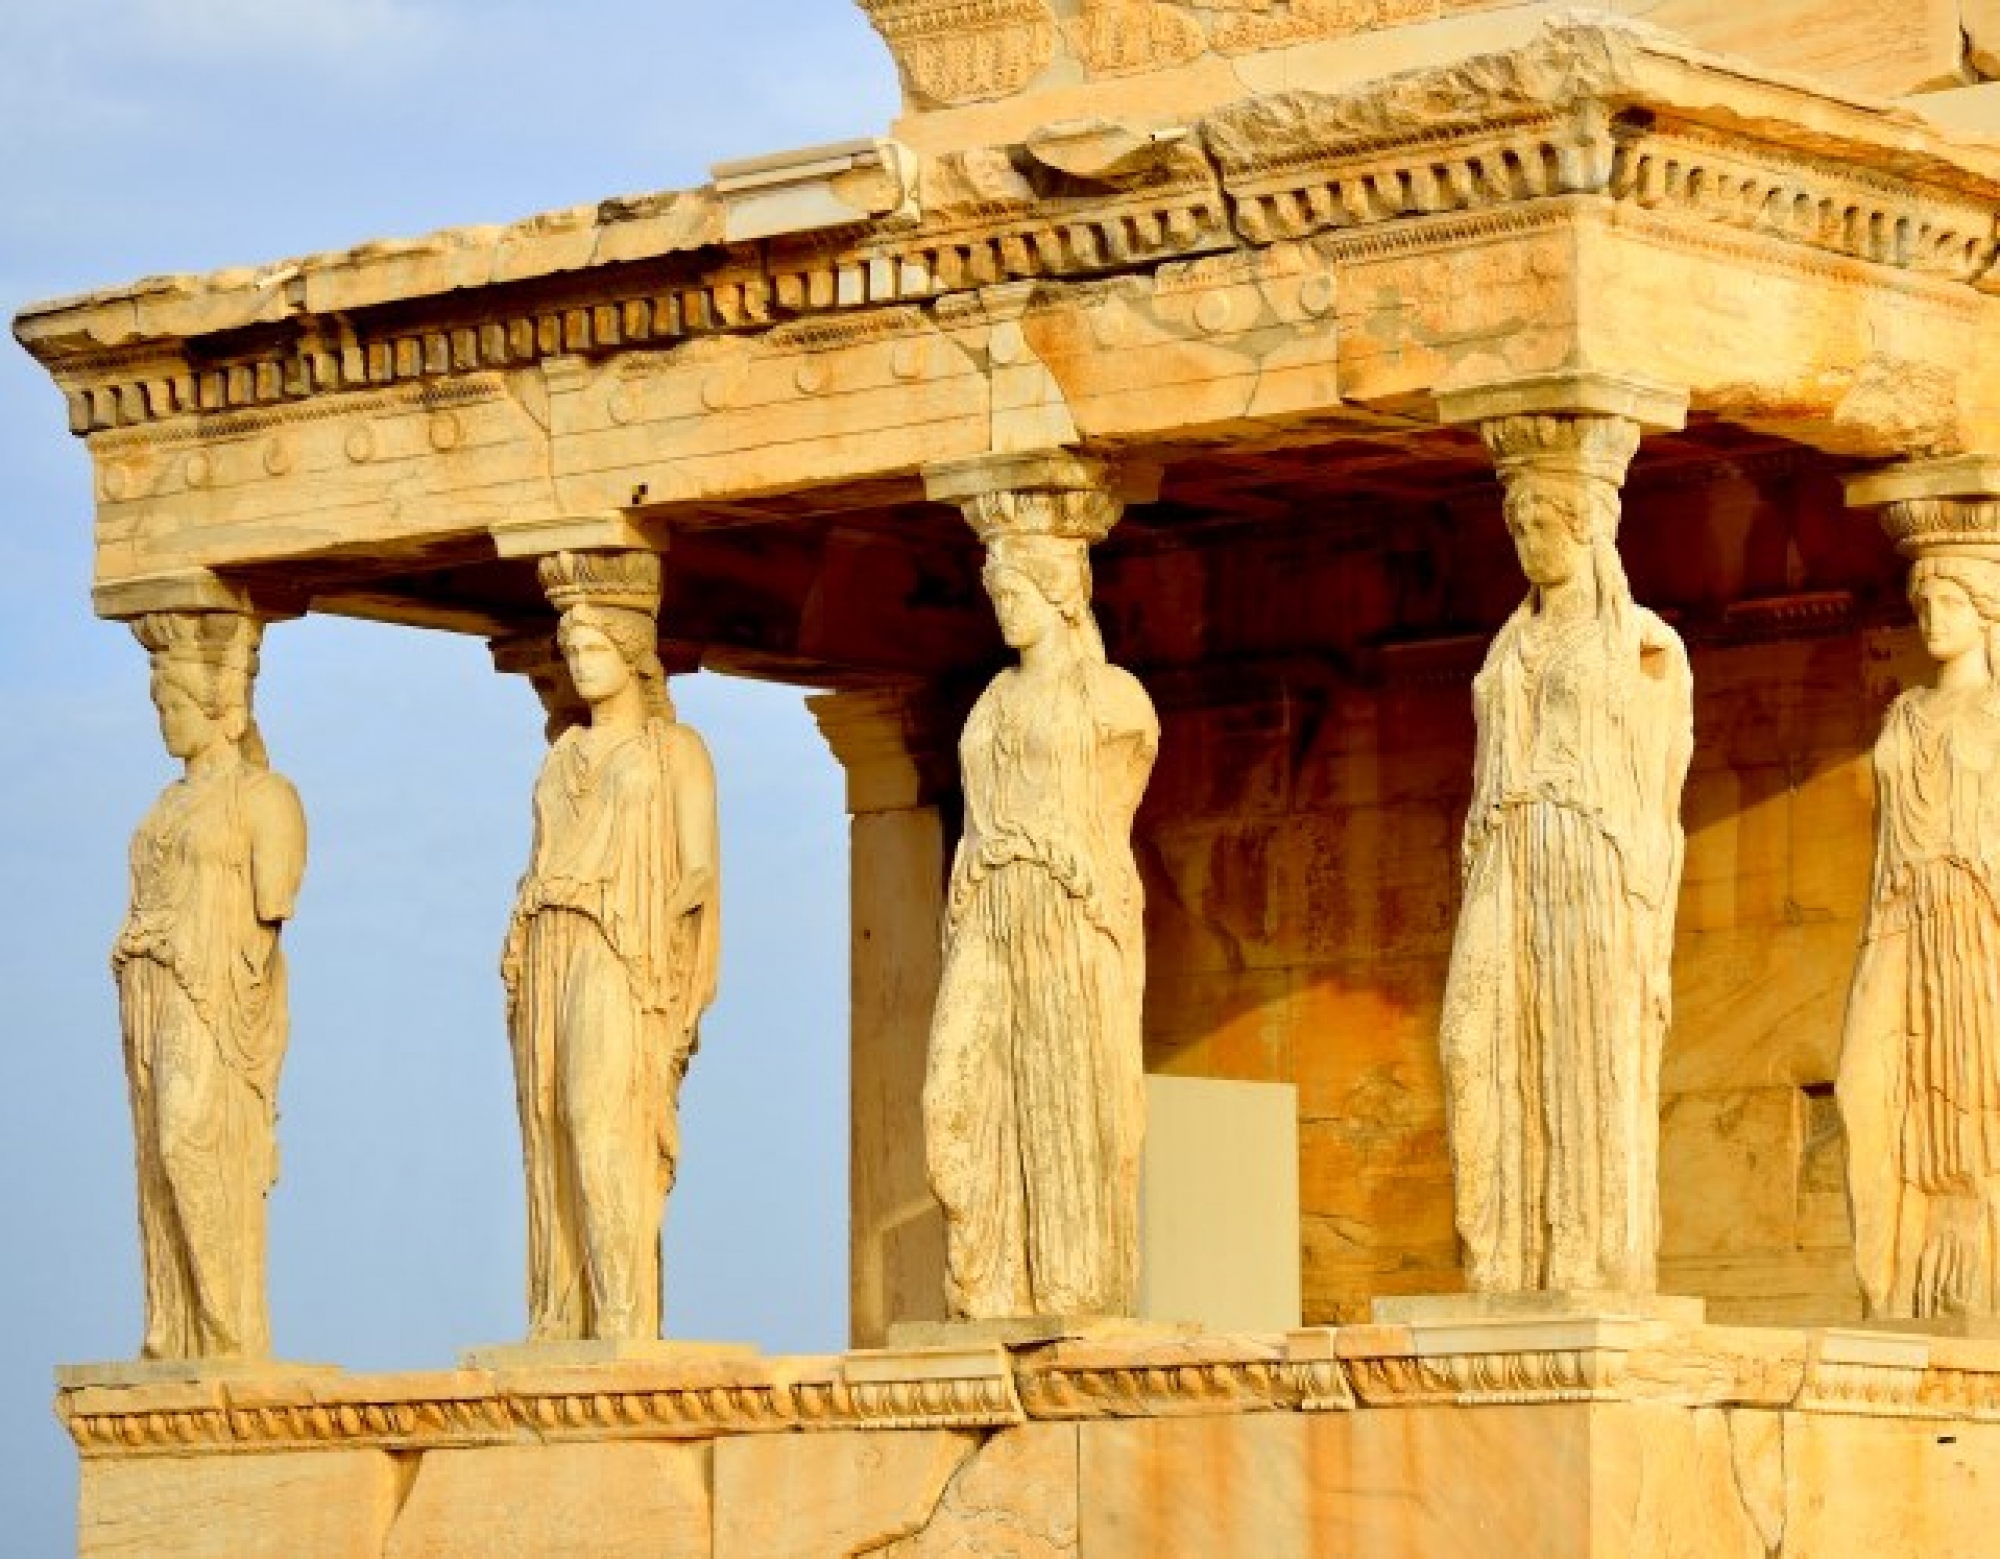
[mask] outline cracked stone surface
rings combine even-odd
[[[977,1433],[948,1430],[842,1431],[750,1436],[721,1440],[715,1447],[714,1483],[716,1506],[713,1559],[832,1559],[877,1553],[922,1529],[935,1513],[946,1487],[979,1442]]]
[[[705,1443],[578,1443],[433,1451],[422,1456],[410,1493],[388,1536],[383,1559],[480,1559],[499,1554],[533,1555],[543,1559],[704,1559],[711,1554],[710,1449]]]
[[[917,1533],[880,1551],[887,1559],[1060,1559],[1078,1554],[1077,1426],[1073,1424],[1031,1424],[994,1434],[958,1471],[929,1522]]]

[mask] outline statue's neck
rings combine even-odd
[[[643,729],[649,714],[643,690],[635,679],[607,698],[590,706],[590,725],[592,730],[607,735],[631,733]]]
[[[243,759],[235,744],[219,741],[185,760],[184,773],[189,780],[206,780],[219,777],[241,767]]]
[[[1984,647],[1976,647],[1940,664],[1934,685],[1937,690],[1945,692],[1963,692],[1986,687],[1992,679]]]
[[[1559,584],[1538,587],[1537,612],[1550,625],[1568,624],[1594,615],[1597,607],[1597,594],[1594,580],[1583,573]]]

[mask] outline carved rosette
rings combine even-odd
[[[1208,44],[1200,22],[1186,9],[1156,0],[1086,0],[1083,15],[1064,24],[1065,40],[1093,75],[1104,76],[1130,74],[1163,69],[1189,62],[1204,52]]]
[[[861,7],[894,56],[909,98],[922,106],[951,106],[1005,97],[1022,89],[1053,57],[1057,34],[1054,16],[1046,0],[860,0]]]
[[[1330,37],[1344,36],[1370,30],[1378,26],[1382,0],[1293,0],[1286,5],[1233,2],[1214,6],[1221,13],[1211,35],[1213,47],[1220,53],[1234,55]]]

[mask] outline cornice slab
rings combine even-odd
[[[667,551],[670,538],[663,525],[620,512],[602,514],[555,517],[525,517],[497,523],[489,528],[497,554],[504,558],[534,558],[565,551],[637,550]]]
[[[92,591],[93,608],[99,617],[126,621],[154,612],[227,612],[256,617],[268,623],[303,616],[311,603],[305,593],[276,590],[264,585],[253,587],[224,578],[208,568],[193,568],[146,575],[137,575],[98,583]]]
[[[1447,424],[1468,424],[1501,417],[1543,413],[1614,416],[1634,421],[1647,432],[1674,431],[1685,425],[1688,396],[1684,389],[1630,376],[1580,369],[1534,374],[1441,389],[1436,393],[1440,420]]]
[[[1844,484],[1847,503],[1853,507],[1872,507],[1929,498],[2000,498],[2000,453],[1971,453],[1955,456],[1900,464],[1848,478]]]

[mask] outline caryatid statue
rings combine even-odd
[[[2000,591],[2000,501],[1917,499],[1889,505],[1883,520],[1913,561],[1908,588],[1924,648],[1937,667],[1932,683],[1903,692],[1891,706],[1874,752],[1877,821],[1873,879],[1846,1016],[1836,1095],[1846,1132],[1858,1275],[1870,1316],[1913,1318],[2000,1315]]]
[[[1132,1314],[1137,1299],[1137,1202],[1145,1112],[1141,1020],[1144,979],[1142,891],[1129,836],[1158,746],[1158,720],[1139,681],[1108,662],[1091,607],[1090,545],[1108,531],[1123,506],[1094,464],[1067,457],[1057,463],[1071,485],[1001,487],[964,495],[965,510],[988,547],[983,580],[1016,665],[999,672],[973,707],[959,745],[965,820],[947,888],[944,965],[930,1036],[923,1112],[929,1179],[946,1215],[948,1308],[955,1318]],[[932,496],[960,496],[951,483],[932,476]]]
[[[551,747],[534,790],[534,843],[506,937],[503,966],[527,1179],[529,1335],[535,1340],[658,1338],[661,1322],[660,1234],[679,1154],[678,1095],[718,974],[718,834],[713,766],[699,734],[677,722],[656,645],[661,564],[652,552],[559,552],[539,564],[542,586],[561,614],[559,641],[575,691],[589,707],[588,723],[563,730]]]
[[[1634,602],[1616,547],[1620,487],[1640,429],[1624,416],[1525,413],[1482,420],[1481,431],[1505,485],[1505,519],[1530,591],[1493,641],[1473,688],[1477,729],[1474,785],[1463,838],[1463,894],[1444,998],[1441,1035],[1457,1223],[1474,1292],[1557,1290],[1650,1294],[1656,1287],[1659,1070],[1669,1021],[1672,930],[1684,848],[1678,808],[1691,750],[1691,674],[1681,641],[1662,620]]]
[[[277,1095],[288,1020],[280,928],[292,914],[307,855],[305,819],[294,787],[271,769],[251,711],[262,625],[252,616],[227,611],[150,613],[131,625],[152,658],[151,690],[165,746],[185,772],[161,793],[131,841],[131,903],[113,950],[136,1147],[145,1308],[143,1358],[264,1358],[270,1350],[266,1270],[266,1199],[277,1175]]]

